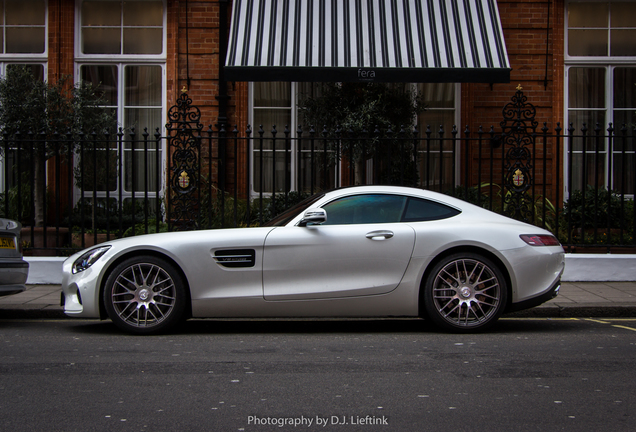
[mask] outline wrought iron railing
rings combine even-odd
[[[171,111],[165,134],[121,130],[116,135],[92,134],[77,137],[59,133],[29,133],[0,137],[3,157],[0,191],[0,214],[23,223],[23,248],[27,254],[64,255],[107,239],[161,231],[259,225],[306,196],[333,187],[357,184],[399,184],[438,191],[553,231],[569,251],[636,252],[633,196],[636,189],[636,134],[633,126],[580,128],[538,126],[533,109],[519,89],[504,110],[504,119],[498,128],[462,129],[398,127],[383,131],[372,126],[362,131],[308,127],[292,131],[285,127],[202,127],[199,112],[185,93]]]

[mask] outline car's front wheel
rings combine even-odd
[[[453,254],[438,262],[429,274],[423,287],[423,306],[427,317],[439,327],[448,330],[459,332],[467,332],[483,330],[493,325],[501,315],[506,305],[507,297],[507,286],[505,278],[497,266],[487,258],[477,254],[465,252]]]
[[[128,332],[136,334],[152,334],[164,332],[170,329],[180,321],[184,315],[186,298],[184,284],[182,277],[172,264],[160,258],[151,256],[140,256],[125,260],[114,268],[107,279],[104,291],[104,304],[108,314],[115,325]]]

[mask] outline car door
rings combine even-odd
[[[278,227],[270,232],[265,242],[263,262],[263,274],[264,294],[266,300],[299,300],[374,295],[390,292],[400,283],[410,260],[415,240],[414,230],[409,226],[399,222],[405,203],[405,198],[398,195],[376,194],[345,197],[323,206],[327,213],[327,222],[321,225]]]

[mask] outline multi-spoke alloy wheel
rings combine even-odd
[[[104,300],[107,312],[112,321],[119,327],[130,332],[147,334],[163,331],[177,322],[183,315],[185,298],[182,279],[173,266],[161,259],[149,256],[132,258],[123,262],[113,270],[107,280],[104,292]]]
[[[505,280],[497,266],[484,257],[470,253],[452,255],[436,265],[427,280],[424,289],[424,306],[428,317],[438,325],[446,329],[458,331],[467,331],[482,330],[494,324],[504,310],[507,297],[507,288]]]

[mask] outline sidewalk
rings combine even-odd
[[[515,313],[507,316],[524,317],[636,317],[636,282],[563,282],[559,295],[555,299],[535,308]],[[0,319],[61,319],[65,318],[60,302],[61,285],[28,285],[25,292],[10,296],[0,297]]]

